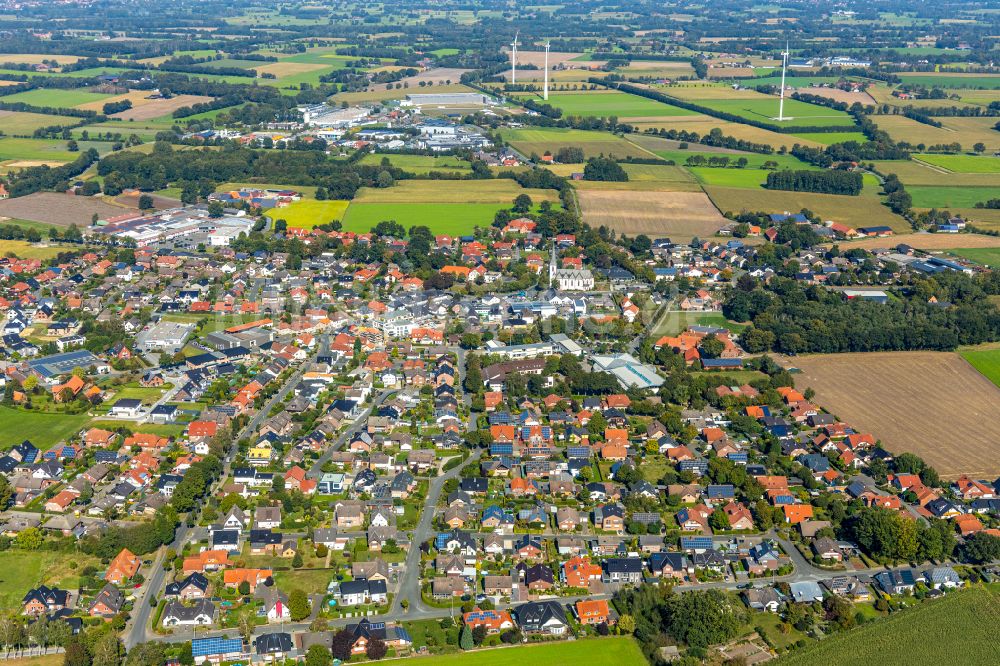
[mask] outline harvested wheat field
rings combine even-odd
[[[855,241],[839,241],[841,250],[856,248],[868,249],[877,248],[892,248],[900,244],[905,244],[916,249],[927,250],[941,250],[957,248],[991,248],[1000,247],[1000,237],[977,234],[947,234],[914,233],[896,235],[885,238],[868,238]]]
[[[863,105],[876,105],[875,100],[866,92],[853,92],[842,90],[837,88],[813,87],[800,88],[800,92],[823,97],[850,105],[855,102],[859,102]]]
[[[617,190],[598,190],[582,189],[577,192],[584,221],[595,228],[603,225],[620,233],[630,235],[645,234],[653,238],[668,236],[675,240],[688,240],[694,237],[713,236],[727,221],[703,192],[660,192]]]
[[[127,100],[132,103],[133,109],[145,104],[150,104],[153,100],[147,99],[151,91],[135,90],[127,93],[82,104],[74,107],[81,110],[89,110],[97,112],[102,112],[105,104],[119,102]]]
[[[934,466],[942,477],[952,479],[966,473],[976,478],[995,478],[1000,472],[1000,422],[995,417],[1000,411],[1000,389],[956,353],[919,351],[813,355],[782,359],[783,365],[796,367],[802,371],[795,381],[800,390],[810,387],[816,391],[816,402],[842,420],[875,436],[887,450],[895,453],[912,452]]]
[[[180,94],[168,99],[148,100],[142,100],[143,103],[131,109],[114,114],[108,117],[126,120],[145,121],[165,116],[182,107],[212,101],[212,97],[197,95]]]

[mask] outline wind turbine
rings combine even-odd
[[[783,107],[785,92],[785,81],[787,64],[789,53],[789,48],[787,40],[786,43],[786,47],[782,54],[782,72],[780,93],[779,100],[779,113],[777,119],[778,121],[782,121],[786,120],[783,113]]]
[[[544,63],[543,98],[546,102],[549,97],[549,82],[548,61],[550,45],[550,41],[547,41],[544,46],[545,50]]]
[[[516,68],[517,50],[519,31],[517,31],[515,35],[514,39],[511,44],[511,59],[512,65],[511,82],[512,84],[516,82]]]

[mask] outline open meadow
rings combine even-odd
[[[28,438],[42,451],[47,450],[59,442],[76,435],[87,423],[90,419],[86,414],[72,415],[53,413],[44,413],[0,406],[0,446],[3,450]]]
[[[79,119],[67,116],[52,115],[27,112],[20,112],[0,110],[0,128],[7,136],[31,136],[36,129],[56,125],[72,125],[77,123]],[[9,97],[4,99],[9,101]]]
[[[963,666],[989,666],[997,663],[997,656],[1000,652],[1000,641],[995,630],[1000,620],[1000,600],[996,593],[982,587],[976,587],[969,590],[950,593],[941,599],[923,601],[914,607],[846,632],[837,633],[777,661],[775,666],[811,666],[817,664],[835,664],[839,666],[935,666],[958,659]]]
[[[28,590],[40,584],[55,585],[64,589],[75,590],[79,585],[79,576],[85,566],[101,564],[97,558],[79,553],[63,553],[46,551],[32,552],[9,550],[0,554],[0,607],[8,609],[19,607],[19,603]]]
[[[954,478],[963,473],[979,478],[995,478],[1000,471],[1000,423],[993,417],[1000,409],[1000,389],[955,352],[912,351],[810,355],[784,359],[783,364],[803,371],[796,379],[797,386],[816,390],[816,402],[841,419],[875,436],[887,450],[896,453],[907,451],[921,456],[945,478]]]

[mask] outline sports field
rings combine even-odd
[[[988,416],[1000,411],[1000,389],[956,352],[914,351],[809,355],[782,360],[784,365],[798,367],[803,373],[795,380],[798,386],[815,389],[817,402],[839,418],[864,432],[870,432],[889,450],[895,453],[907,451],[921,456],[945,478],[954,478],[963,472],[978,478],[995,478],[1000,471],[1000,422]]]
[[[307,229],[336,220],[342,220],[350,202],[342,200],[330,200],[320,201],[303,199],[283,208],[270,209],[267,214],[274,220],[284,219],[290,227]]]
[[[436,655],[425,660],[418,658],[405,659],[405,663],[421,664],[425,661],[436,666],[522,666],[527,663],[537,666],[561,666],[572,663],[586,664],[590,666],[620,666],[625,663],[631,666],[644,665],[648,663],[635,641],[629,637],[610,637],[608,638],[549,642],[544,644],[491,649],[444,655]]]
[[[997,663],[1000,645],[996,627],[1000,620],[1000,599],[995,592],[983,587],[947,594],[943,599],[921,601],[914,607],[867,624],[850,631],[835,633],[775,662],[777,666],[811,666],[817,664],[836,664],[840,666],[933,666],[958,660],[964,666],[989,666]]]
[[[605,90],[550,93],[548,104],[562,110],[566,116],[583,116],[606,117],[615,116],[619,118],[640,117],[681,116],[694,115],[695,112],[639,96],[617,91]],[[545,104],[540,95],[532,98],[539,103]]]

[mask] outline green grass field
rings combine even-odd
[[[303,199],[284,208],[271,209],[268,213],[274,220],[283,219],[287,222],[288,226],[309,229],[315,226],[335,220],[343,220],[349,204],[346,200],[330,200],[320,201]]]
[[[407,228],[413,225],[427,226],[434,234],[462,235],[471,233],[474,226],[487,227],[492,223],[496,211],[506,206],[502,204],[478,203],[351,203],[343,219],[344,230],[360,233],[368,232],[381,221],[395,220]]]
[[[79,553],[59,553],[47,551],[32,552],[9,550],[0,554],[0,607],[7,609],[18,608],[25,593],[30,589],[40,584],[56,585],[64,589],[76,589],[79,585],[79,574],[86,565],[99,564],[98,559]]]
[[[746,168],[742,169],[730,168],[693,167],[689,168],[699,183],[716,186],[742,188],[759,188],[766,182],[768,171],[758,169]]]
[[[998,187],[952,186],[907,186],[907,191],[911,195],[914,208],[973,208],[977,202],[983,202],[998,196]]]
[[[952,593],[942,599],[922,602],[916,607],[896,613],[888,618],[866,624],[854,630],[835,634],[777,661],[778,666],[833,664],[840,666],[933,666],[958,660],[964,666],[985,666],[995,664],[1000,653],[1000,639],[995,629],[1000,619],[1000,597],[984,588],[976,588],[967,591]]]
[[[90,417],[85,414],[73,415],[54,413],[40,413],[0,406],[0,449],[7,449],[27,438],[41,450],[47,450],[59,442],[73,436],[87,425]]]
[[[995,89],[1000,88],[1000,76],[986,74],[966,76],[944,73],[912,73],[902,72],[898,74],[904,83],[922,85],[930,87],[953,88],[982,88]]]
[[[742,331],[747,325],[729,321],[721,313],[705,312],[667,312],[655,323],[655,327],[651,330],[650,337],[655,339],[665,335],[676,335],[694,325],[724,327],[736,333]]]
[[[830,145],[841,142],[854,141],[861,143],[865,142],[867,138],[862,132],[804,132],[790,135],[792,136],[813,141],[826,145]]]
[[[388,159],[393,166],[403,169],[409,172],[421,175],[433,171],[458,172],[471,172],[471,166],[469,162],[453,156],[436,156],[389,154],[368,154],[363,157],[360,162],[367,165],[380,165],[384,159]]]
[[[794,126],[852,126],[856,123],[848,113],[792,99],[785,99],[784,114],[791,119],[784,121],[783,125]],[[693,100],[700,105],[756,121],[778,123],[772,119],[778,115],[779,101],[777,97],[762,95],[758,98],[746,99],[711,99]]]
[[[36,106],[46,107],[69,108],[114,97],[114,95],[101,93],[95,93],[80,89],[45,88],[25,91],[4,97],[2,101],[10,103],[24,103]]]
[[[1000,173],[1000,158],[989,156],[965,155],[933,154],[921,154],[913,156],[917,160],[959,173],[986,173],[991,174]]]
[[[564,92],[550,93],[548,104],[562,110],[564,115],[571,116],[617,117],[621,118],[634,117],[665,117],[695,115],[695,112],[635,95],[622,92],[597,90],[593,91]],[[545,103],[539,95],[530,97],[539,103]]]
[[[965,350],[958,353],[978,371],[997,386],[1000,386],[1000,350]]]
[[[955,255],[992,268],[1000,268],[1000,248],[960,248],[948,250],[948,252]]]
[[[522,666],[527,663],[537,666],[561,666],[574,663],[585,664],[589,666],[634,666],[648,663],[635,641],[629,637],[612,637],[610,638],[552,642],[544,644],[492,649],[445,655],[436,655],[426,660],[436,666]],[[421,664],[421,659],[407,659],[406,663]]]
[[[0,127],[7,136],[29,136],[37,129],[57,125],[73,125],[80,121],[75,117],[22,112],[15,112],[1,111],[0,116]]]

